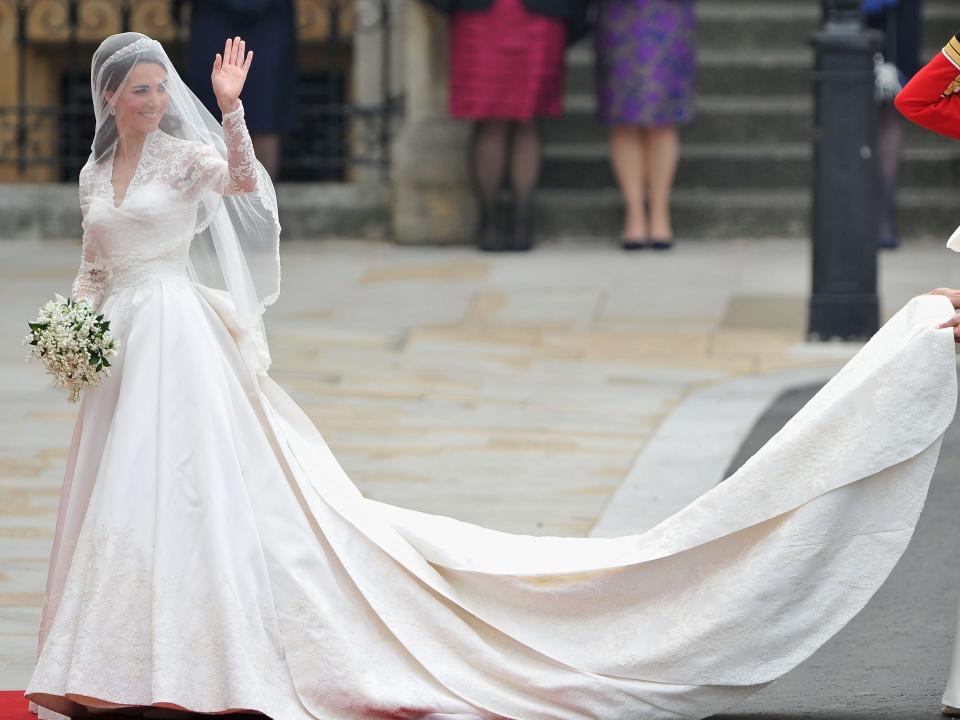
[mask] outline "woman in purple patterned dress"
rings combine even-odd
[[[679,155],[679,137],[676,127],[691,122],[694,112],[695,26],[692,0],[600,0],[596,28],[596,56],[598,115],[600,121],[610,128],[611,162],[624,199],[625,217],[621,247],[631,250],[651,246],[657,249],[669,249],[674,242],[670,211],[670,195]]]

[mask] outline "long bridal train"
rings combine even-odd
[[[83,706],[167,704],[203,712],[250,708],[280,720],[391,718],[512,718],[518,720],[595,720],[700,718],[732,704],[798,665],[859,612],[891,572],[912,536],[956,401],[956,361],[951,331],[933,329],[954,312],[945,297],[918,296],[889,321],[841,372],[735,475],[647,533],[613,539],[516,536],[365,499],[349,480],[308,418],[272,380],[249,372],[229,330],[230,316],[196,285],[164,280],[160,288],[137,290],[127,300],[137,313],[119,314],[114,326],[125,347],[112,381],[86,394],[61,503],[37,668],[27,692],[32,701],[62,713],[83,715]],[[59,717],[41,708],[40,718]]]

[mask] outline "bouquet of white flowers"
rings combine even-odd
[[[120,343],[109,331],[110,324],[102,314],[98,315],[90,301],[67,299],[58,294],[43,306],[36,321],[28,323],[30,330],[23,343],[30,346],[28,359],[37,358],[43,362],[48,372],[54,377],[54,385],[70,389],[69,402],[76,402],[83,388],[98,385],[109,372],[110,364],[108,359],[119,352]]]

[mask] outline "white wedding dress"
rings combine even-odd
[[[730,705],[796,666],[854,617],[891,572],[912,535],[957,397],[952,332],[933,328],[954,312],[945,297],[920,296],[903,309],[783,430],[730,479],[646,533],[613,539],[516,536],[365,499],[351,483],[307,417],[273,381],[251,368],[240,348],[246,340],[223,294],[193,283],[184,268],[195,228],[197,186],[236,193],[228,163],[158,131],[147,137],[137,174],[119,204],[113,196],[110,161],[88,165],[80,179],[87,241],[79,285],[104,288],[103,308],[123,346],[110,378],[84,396],[70,449],[48,581],[38,662],[26,693],[43,719],[82,713],[84,706],[169,704],[207,713],[250,708],[280,720],[360,720],[370,718],[509,718],[517,720],[652,720],[703,717]],[[249,146],[241,115],[224,119],[228,144]]]

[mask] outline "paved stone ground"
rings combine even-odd
[[[627,256],[609,246],[555,243],[527,255],[487,256],[466,248],[401,248],[378,242],[342,241],[284,244],[285,293],[267,317],[274,358],[273,376],[307,410],[362,491],[374,498],[516,533],[586,535],[648,439],[673,409],[693,392],[728,380],[795,367],[834,363],[851,348],[802,344],[810,257],[804,242],[768,241],[683,244],[670,254],[643,253]],[[0,248],[0,399],[0,687],[23,687],[33,662],[36,627],[65,451],[76,410],[49,387],[39,366],[24,365],[21,341],[26,321],[55,289],[65,293],[77,263],[78,246],[70,242],[2,242]],[[938,244],[922,244],[883,256],[881,282],[885,314],[889,315],[912,295],[938,285],[960,286],[960,261]],[[708,446],[712,438],[703,436],[690,450]]]

